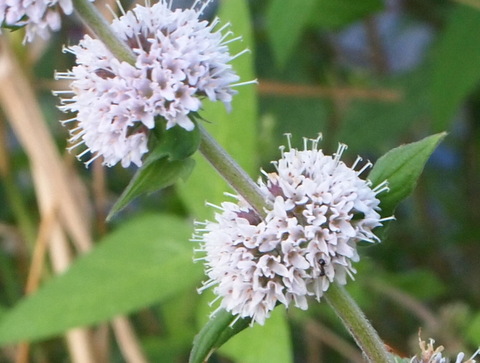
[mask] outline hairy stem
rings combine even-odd
[[[86,26],[90,28],[95,34],[107,47],[118,60],[127,62],[131,64],[135,64],[135,56],[131,48],[124,42],[116,36],[111,27],[95,6],[88,0],[73,0],[73,4],[76,11]]]
[[[265,199],[258,186],[242,168],[236,162],[216,141],[205,129],[204,127],[198,124],[202,138],[199,150],[202,154],[226,181],[233,188],[247,201],[263,219],[266,215],[264,209],[266,205]]]
[[[377,333],[356,303],[342,286],[335,283],[330,285],[328,290],[324,295],[328,303],[332,307],[365,355],[369,362],[376,363],[388,363],[393,362],[384,345]]]

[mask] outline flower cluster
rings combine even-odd
[[[117,36],[128,44],[136,57],[135,65],[117,60],[101,41],[85,36],[78,45],[65,49],[76,56],[77,64],[70,72],[56,74],[57,78],[71,79],[72,97],[62,99],[61,111],[77,113],[76,117],[65,122],[78,121],[78,125],[71,132],[72,148],[83,144],[87,147],[78,157],[90,152],[93,156],[89,162],[102,155],[105,164],[111,166],[119,162],[125,167],[133,163],[140,167],[142,163],[142,155],[148,151],[147,141],[150,130],[154,128],[158,117],[165,121],[167,129],[177,125],[189,131],[195,127],[188,114],[200,110],[203,97],[213,101],[222,101],[229,110],[235,92],[232,88],[239,79],[229,63],[235,57],[229,54],[227,43],[240,38],[230,38],[231,32],[222,33],[228,25],[218,28],[219,19],[209,23],[198,18],[210,1],[195,3],[198,8],[171,10],[169,2],[163,0],[151,6],[138,6],[113,22],[112,27]]]
[[[209,278],[199,291],[215,285],[214,291],[222,301],[220,307],[240,317],[250,317],[262,325],[278,302],[287,306],[292,304],[302,309],[307,309],[307,296],[315,296],[318,301],[333,281],[345,285],[347,274],[351,277],[356,272],[351,263],[359,260],[356,245],[359,241],[375,242],[380,240],[371,231],[385,220],[379,216],[379,201],[375,195],[388,189],[385,182],[372,189],[369,181],[360,178],[360,174],[369,167],[369,163],[359,170],[355,170],[361,158],[350,167],[340,160],[346,145],[341,145],[334,156],[325,155],[317,148],[319,140],[310,140],[311,149],[306,139],[304,151],[291,148],[287,151],[282,150],[282,158],[274,164],[277,172],[266,174],[266,181],[259,180],[259,186],[269,206],[266,210],[266,216],[263,220],[239,197],[236,203],[224,202],[215,216],[216,222],[197,222],[196,234],[192,240],[201,242],[201,250],[205,255],[198,260],[204,260],[207,266],[206,272]]]
[[[444,349],[442,345],[434,349],[434,340],[431,338],[428,344],[419,337],[419,344],[421,352],[419,357],[415,356],[410,360],[410,363],[448,363],[452,361],[447,358],[443,357],[442,353]],[[455,363],[473,363],[477,362],[473,359],[480,354],[480,348],[468,359],[464,361],[465,355],[463,352],[460,352],[455,359]]]
[[[0,25],[16,27],[26,26],[26,30],[25,41],[29,42],[33,40],[36,34],[43,38],[47,38],[51,30],[56,31],[60,29],[61,23],[59,8],[68,15],[73,12],[72,0],[2,0],[0,3]]]

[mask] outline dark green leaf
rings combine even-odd
[[[391,215],[399,202],[408,196],[412,192],[421,173],[427,161],[437,146],[446,135],[446,133],[439,133],[425,138],[419,141],[401,146],[391,150],[379,159],[369,174],[369,178],[372,182],[374,186],[379,184],[385,180],[389,182],[390,192],[381,192],[378,196],[381,201],[382,215],[387,216]]]
[[[204,326],[194,339],[193,345],[189,360],[189,363],[201,363],[207,360],[211,354],[230,338],[246,328],[251,321],[248,319],[239,319],[233,327],[229,327],[236,318],[235,316],[223,309],[217,312]]]
[[[160,159],[147,159],[145,163],[136,173],[117,201],[112,208],[106,220],[111,219],[114,215],[120,211],[134,199],[142,194],[153,192],[174,184],[180,178],[185,179],[191,172],[195,164],[194,160],[190,158],[170,161],[166,156]]]
[[[267,31],[269,35],[274,54],[277,62],[280,67],[284,67],[296,44],[302,33],[315,5],[316,0],[272,0],[267,13]]]
[[[219,352],[232,359],[244,363],[270,362],[281,363],[293,363],[291,340],[288,322],[286,318],[285,310],[283,306],[277,306],[263,326],[257,324],[243,331],[239,334],[233,337],[220,348]],[[249,346],[249,350],[244,348]]]
[[[282,307],[277,307],[263,326],[256,324],[252,327],[249,327],[250,319],[239,319],[231,328],[230,324],[237,318],[226,311],[222,309],[209,321],[204,326],[195,339],[189,363],[204,362],[216,349],[220,348],[220,352],[231,359],[247,363],[265,362],[270,361],[278,363],[289,363],[293,361],[291,354],[291,346],[288,325],[285,316],[285,309]],[[246,351],[245,347],[250,347]]]
[[[447,129],[455,113],[468,94],[480,79],[480,48],[478,44],[478,34],[480,34],[480,12],[470,7],[459,5],[451,15],[448,24],[440,41],[432,65],[432,81],[431,85],[432,101],[432,111],[434,119],[434,131],[441,131]]]
[[[174,184],[179,178],[186,179],[193,169],[195,162],[189,158],[198,148],[200,143],[200,134],[197,127],[190,132],[178,126],[172,128],[158,132],[158,140],[153,149],[149,153],[143,165],[136,173],[112,208],[106,220],[108,220],[125,207],[134,199],[142,194],[154,192]]]
[[[314,11],[309,15],[311,16],[310,20],[312,24],[325,28],[334,28],[346,25],[361,18],[380,10],[383,8],[383,1],[379,0],[365,0],[361,1],[353,0],[317,0]]]
[[[36,340],[59,334],[73,327],[94,324],[118,315],[128,313],[162,300],[193,286],[201,278],[200,265],[194,265],[191,260],[192,253],[188,241],[191,231],[190,226],[181,220],[165,215],[151,215],[135,219],[107,236],[93,251],[81,257],[62,275],[56,277],[47,283],[35,294],[23,300],[3,317],[0,322],[0,343],[4,344],[26,340]]]
[[[197,127],[190,131],[188,131],[177,125],[167,130],[162,131],[160,137],[160,141],[149,154],[145,162],[146,164],[167,156],[169,160],[173,161],[178,160],[182,160],[187,158],[197,151],[200,143],[200,133]],[[195,118],[195,115],[191,116]]]

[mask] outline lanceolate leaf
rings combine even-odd
[[[45,338],[59,334],[73,327],[95,324],[120,314],[128,313],[170,297],[183,290],[193,288],[201,278],[201,266],[192,263],[192,251],[188,242],[191,232],[190,225],[177,218],[165,215],[149,215],[133,220],[109,235],[90,253],[80,258],[62,275],[55,277],[47,283],[35,294],[26,298],[0,318],[0,344],[11,343],[26,340],[31,341]]]
[[[247,319],[241,319],[235,323],[232,328],[230,325],[234,322],[235,318],[232,314],[222,309],[215,314],[204,326],[195,338],[189,360],[189,363],[202,363],[217,349],[230,338],[247,327],[250,321]]]
[[[440,133],[425,138],[419,141],[401,146],[391,150],[379,159],[370,173],[369,178],[375,186],[387,179],[391,191],[382,193],[378,196],[381,201],[382,213],[385,217],[391,215],[399,202],[408,196],[412,192],[421,173],[427,161],[437,146],[446,135],[446,133]]]
[[[284,363],[292,362],[290,336],[289,338],[288,326],[285,315],[285,309],[282,307],[277,307],[272,313],[264,326],[256,325],[249,327],[251,319],[239,319],[232,325],[237,318],[225,310],[221,310],[204,326],[195,339],[193,348],[191,352],[189,363],[203,363],[216,349],[220,348],[220,352],[230,358],[243,363],[269,362]],[[240,336],[235,335],[242,332]],[[264,346],[269,343],[269,347]]]
[[[180,179],[186,179],[191,172],[195,164],[194,160],[189,157],[198,149],[200,142],[200,135],[197,127],[189,132],[178,126],[171,128],[172,129],[160,131],[159,140],[149,154],[141,168],[136,173],[112,208],[106,220],[108,220],[125,207],[134,199],[142,194],[154,192],[174,184]]]
[[[106,220],[108,220],[125,207],[134,199],[142,194],[157,191],[174,184],[179,178],[186,179],[191,172],[195,164],[194,160],[190,158],[182,160],[177,160],[171,161],[166,157],[151,161],[147,160],[145,163],[137,172],[112,208]]]

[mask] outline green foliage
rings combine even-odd
[[[163,132],[160,136],[160,141],[148,155],[142,167],[137,171],[120,197],[112,208],[107,219],[111,218],[130,203],[134,199],[142,194],[154,192],[172,185],[180,179],[186,179],[191,172],[195,164],[193,159],[189,158],[198,148],[200,141],[200,135],[197,127],[190,132],[178,126],[177,126]]]
[[[434,56],[432,67],[432,82],[431,86],[432,98],[432,112],[435,124],[433,129],[440,131],[448,128],[456,111],[480,79],[480,48],[478,44],[478,35],[480,31],[480,12],[459,4],[450,15],[447,26],[443,33]]]
[[[289,327],[287,322],[285,308],[279,307],[274,310],[264,326],[256,325],[248,329],[231,339],[224,345],[220,348],[220,352],[230,358],[242,363],[249,363],[266,362],[270,361],[278,363],[292,363],[293,361],[291,336]]]
[[[388,152],[378,160],[368,176],[371,181],[376,186],[387,179],[390,190],[379,195],[378,196],[381,201],[382,215],[387,216],[391,215],[400,201],[407,197],[412,192],[423,169],[427,161],[437,146],[446,135],[445,133],[435,134],[420,141],[398,147]]]
[[[26,298],[4,315],[0,322],[0,343],[4,344],[26,340],[33,341],[59,334],[73,327],[95,324],[120,314],[126,314],[171,297],[196,284],[201,276],[200,267],[191,263],[191,250],[187,243],[191,229],[188,224],[177,218],[166,215],[143,215],[129,222],[108,236],[91,252],[81,257],[63,274],[52,279],[35,294]]]
[[[288,325],[286,319],[284,307],[279,307],[274,310],[264,326],[257,324],[250,327],[250,319],[239,319],[222,309],[205,324],[202,329],[195,338],[193,347],[190,358],[190,363],[197,362],[203,362],[206,357],[213,353],[218,349],[219,353],[231,359],[244,363],[255,363],[259,361],[267,361],[271,360],[280,363],[290,363],[294,360],[291,354],[291,339]],[[208,313],[205,311],[206,304],[200,310],[202,319]],[[230,327],[231,323],[236,321],[234,325]],[[248,351],[244,347],[249,347]]]
[[[237,318],[230,313],[223,309],[215,314],[204,326],[194,339],[193,346],[188,363],[201,363],[208,359],[208,357],[226,341],[246,328],[250,322],[250,319],[240,319],[234,324],[233,324]]]
[[[381,79],[373,84],[364,85],[364,87],[371,87],[383,89],[396,95],[397,99],[391,101],[379,100],[374,98],[354,101],[346,111],[344,120],[339,131],[338,139],[348,144],[349,150],[360,153],[369,152],[382,153],[401,142],[402,138],[414,125],[424,123],[425,118],[429,113],[429,96],[428,89],[429,75],[427,67],[423,66],[414,71]]]
[[[466,337],[473,346],[480,346],[479,338],[480,336],[480,312],[477,312],[474,316],[472,320],[470,320],[469,325],[466,332]]]
[[[281,69],[285,68],[289,58],[294,56],[293,52],[295,51],[303,32],[307,26],[311,26],[323,28],[336,28],[350,23],[358,19],[382,8],[383,4],[381,0],[369,0],[360,2],[353,0],[292,0],[288,1],[280,0],[273,0],[270,3],[267,13],[267,30],[271,43],[276,62]]]
[[[281,68],[285,67],[287,60],[291,55],[298,41],[315,6],[316,0],[292,0],[288,1],[280,0],[272,0],[267,15],[267,28],[274,54],[277,62]]]
[[[324,28],[336,28],[347,25],[357,20],[367,16],[382,9],[385,4],[380,0],[366,0],[362,1],[350,0],[319,0],[315,2],[315,7],[310,14],[310,21],[312,25]]]
[[[443,282],[436,275],[430,271],[426,270],[415,269],[406,272],[400,275],[393,275],[389,277],[392,284],[411,295],[420,300],[432,299],[440,296],[446,292],[447,288]]]

